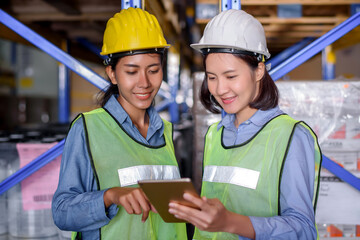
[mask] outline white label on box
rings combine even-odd
[[[321,179],[318,200],[316,210],[316,222],[322,223],[341,224],[360,224],[360,191],[359,191],[347,183],[341,181],[340,179],[329,173],[322,171],[321,175]],[[353,175],[360,176],[360,172],[357,172]]]

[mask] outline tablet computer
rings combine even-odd
[[[195,195],[193,196],[199,196],[192,183],[190,178],[180,178],[182,179],[162,180],[144,180],[138,181],[138,184],[154,207],[155,207],[159,214],[165,222],[171,223],[180,222],[185,222],[185,220],[179,219],[167,211],[170,210],[168,206],[170,201],[178,202],[180,204],[196,208],[198,207],[187,201],[182,197],[185,192]]]

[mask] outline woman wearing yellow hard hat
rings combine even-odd
[[[187,239],[185,223],[165,223],[157,213],[137,184],[137,180],[152,179],[168,179],[181,178],[175,157],[172,136],[172,124],[160,118],[152,104],[162,82],[163,74],[162,66],[165,50],[169,47],[156,18],[144,10],[129,8],[117,13],[108,21],[104,35],[102,55],[107,55],[106,71],[111,83],[101,99],[101,108],[79,115],[73,122],[67,137],[62,158],[59,184],[53,199],[52,210],[55,224],[61,229],[76,232],[72,237],[79,239],[150,239],[176,239],[180,240]]]
[[[258,20],[241,10],[228,10],[217,15],[209,22],[199,43],[190,45],[204,55],[205,78],[201,88],[200,98],[206,109],[214,113],[227,112],[221,121],[210,126],[205,138],[204,163],[201,198],[185,194],[183,197],[200,208],[195,209],[170,202],[170,213],[195,225],[195,233],[193,239],[304,239],[317,239],[317,233],[314,215],[318,189],[321,154],[316,135],[304,122],[293,119],[280,110],[278,104],[278,91],[265,66],[265,60],[270,57],[263,28]]]

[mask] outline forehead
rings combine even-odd
[[[141,66],[141,65],[156,64],[160,63],[160,55],[155,53],[149,53],[147,54],[139,54],[128,56],[123,57],[119,60],[119,64],[123,65],[126,64],[133,64]]]
[[[237,57],[232,54],[228,53],[210,53],[206,58],[205,62],[205,66],[207,71],[216,70],[223,71],[221,70],[235,69],[243,66],[247,66],[247,64],[243,60],[238,57]]]

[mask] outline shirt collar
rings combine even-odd
[[[164,127],[163,126],[164,124],[161,118],[154,107],[152,106],[150,106],[147,110],[147,112],[149,116],[149,124],[148,135],[151,135],[157,131],[160,130],[159,134],[162,136],[164,131]]]
[[[284,113],[280,110],[279,106],[275,106],[277,107],[268,110],[262,111],[264,110],[258,110],[246,121],[260,127],[260,126],[264,126],[263,125],[274,117],[278,115]],[[218,130],[223,126],[228,129],[230,130],[234,129],[236,130],[234,123],[235,119],[235,114],[226,114],[219,123],[217,127],[217,131]]]
[[[109,99],[104,106],[111,114],[120,124],[125,124],[123,123],[127,122],[132,125],[131,126],[135,127],[133,124],[131,119],[128,114],[123,108],[117,99],[117,95],[112,95]],[[164,131],[163,124],[163,122],[161,118],[153,106],[150,106],[147,110],[147,112],[149,116],[149,123],[148,136],[150,136],[158,130],[160,130],[160,136],[162,136]]]

